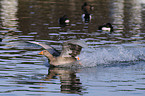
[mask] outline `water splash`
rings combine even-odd
[[[118,46],[114,47],[108,47],[92,48],[88,48],[83,50],[81,56],[80,54],[81,62],[85,67],[91,67],[99,65],[103,65],[115,63],[127,62],[131,62],[141,60],[145,60],[145,48],[143,47],[127,47],[121,46]]]

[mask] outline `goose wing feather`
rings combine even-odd
[[[39,45],[40,46],[49,51],[52,55],[57,56],[61,55],[60,54],[60,52],[54,48],[49,45],[46,44],[33,41],[27,41],[27,42]]]
[[[75,57],[80,54],[80,53],[82,49],[82,47],[87,47],[86,43],[84,41],[80,40],[70,40],[68,41],[63,43],[62,50],[61,54],[59,54],[63,57]]]

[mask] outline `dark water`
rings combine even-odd
[[[144,0],[87,0],[94,8],[92,14],[92,18],[91,22],[87,23],[82,22],[81,14],[82,16],[81,5],[85,2],[82,0],[0,0],[0,37],[4,39],[0,44],[0,95],[3,96],[58,96],[58,95],[62,96],[67,95],[76,96],[80,95],[89,96],[145,96],[145,82],[144,84],[145,76],[145,30],[144,26],[145,24],[145,4]],[[30,40],[40,42],[46,42],[54,47],[59,50],[61,50],[61,44],[65,41],[72,39],[78,39],[85,40],[89,47],[83,49],[80,55],[79,55],[83,68],[79,69],[65,68],[50,68],[45,66],[47,63],[47,59],[43,56],[37,54],[44,49],[39,46],[32,44],[26,43],[24,42]],[[113,24],[114,31],[111,35],[106,32],[102,32],[98,31],[98,26],[109,22]],[[65,14],[68,15],[71,22],[71,26],[60,27],[57,20]]]

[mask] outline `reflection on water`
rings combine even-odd
[[[30,95],[37,96],[46,95],[54,96],[70,94],[71,95],[82,95],[95,96],[96,94],[102,96],[143,96],[145,88],[144,85],[144,59],[145,55],[144,44],[145,33],[144,27],[145,4],[144,0],[86,0],[95,8],[92,12],[92,17],[91,22],[85,24],[82,20],[82,12],[81,7],[84,3],[84,1],[78,0],[60,0],[62,1],[54,0],[0,0],[0,38],[3,38],[3,40],[0,44],[0,89],[0,95],[12,95],[25,96]],[[57,49],[61,51],[60,45],[65,41],[71,39],[82,39],[86,41],[89,47],[83,49],[79,57],[82,64],[86,67],[92,67],[90,68],[85,68],[80,70],[76,70],[59,68],[52,68],[48,69],[48,75],[47,72],[47,68],[43,65],[47,59],[43,56],[38,55],[39,51],[44,50],[39,46],[29,44],[24,41],[32,40],[40,42],[45,42],[51,45]],[[107,32],[102,32],[98,30],[98,26],[102,25],[109,22],[114,26],[114,31],[111,35]],[[58,22],[59,18],[63,16],[63,15],[67,15],[70,20],[70,25],[65,27],[61,27]]]
[[[60,81],[60,86],[61,84],[60,88],[62,93],[77,93],[81,94],[82,90],[82,83],[80,81],[79,77],[76,76],[76,72],[78,72],[77,68],[75,71],[75,69],[63,68],[57,68],[53,67],[55,68],[50,68],[47,76],[44,80],[48,81],[49,80],[54,79],[58,77],[59,77]]]
[[[13,27],[17,27],[17,22],[18,24],[16,15],[17,13],[17,11],[18,7],[17,9],[18,3],[18,1],[16,0],[9,0],[11,1],[7,0],[1,0],[0,4],[1,2],[1,12],[2,26],[4,27],[11,28],[11,30],[16,31],[16,28]]]
[[[21,75],[17,75],[17,77],[15,77],[19,80],[16,80],[16,85],[22,85],[17,87],[25,86],[29,85],[27,89],[24,88],[23,90],[27,90],[31,92],[32,90],[32,92],[41,90],[41,92],[47,92],[52,91],[57,89],[58,92],[59,91],[61,91],[61,93],[65,93],[78,94],[84,94],[84,90],[86,90],[82,87],[82,83],[80,82],[80,78],[76,76],[76,73],[78,73],[78,69],[72,69],[62,68],[50,67],[48,70],[48,75],[44,76],[42,75],[44,74],[40,74],[32,75],[31,74],[26,76]],[[59,84],[61,86],[56,86]],[[15,90],[10,90],[13,91],[17,91]],[[56,88],[56,89],[52,89],[55,88]],[[60,90],[59,89],[60,87]]]
[[[92,19],[91,23],[83,23],[81,18],[82,14],[81,5],[84,3],[80,1],[76,2],[78,3],[79,2],[78,6],[75,1],[69,2],[64,1],[63,5],[61,2],[53,2],[53,4],[49,1],[41,1],[42,3],[38,1],[35,2],[35,4],[28,3],[27,5],[23,4],[23,6],[20,6],[18,13],[19,21],[19,30],[20,30],[26,35],[32,32],[36,32],[34,39],[51,40],[56,40],[54,41],[62,40],[75,39],[73,38],[81,39],[85,39],[89,42],[96,42],[96,41],[101,45],[103,45],[101,41],[103,40],[106,41],[110,41],[116,44],[118,44],[126,42],[130,42],[138,40],[143,40],[144,38],[144,34],[141,34],[142,27],[143,23],[142,19],[143,15],[143,10],[141,10],[143,3],[141,3],[136,0],[129,1],[123,0],[115,1],[117,0],[107,1],[101,0],[97,2],[91,1],[90,2],[91,5],[94,6],[94,10],[92,13]],[[112,23],[115,30],[113,36],[109,36],[103,33],[98,32],[98,26],[105,24],[103,23],[108,23],[108,22]],[[60,27],[58,22],[59,18],[63,16],[66,13],[70,20],[71,26],[63,28]],[[37,12],[35,9],[40,7],[40,12]],[[23,2],[28,2],[26,1],[22,1],[18,3],[20,4],[18,5],[22,5]]]

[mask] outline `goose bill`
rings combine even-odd
[[[42,51],[39,53],[37,53],[43,55],[45,53]]]

